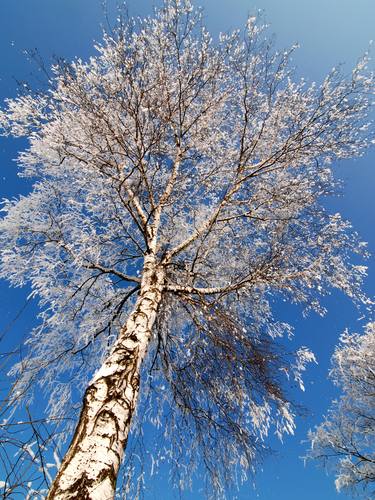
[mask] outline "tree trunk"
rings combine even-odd
[[[131,419],[135,409],[139,389],[140,367],[150,340],[152,327],[155,320],[157,309],[161,299],[164,276],[163,271],[156,266],[154,255],[146,255],[144,263],[144,268],[139,297],[134,308],[110,353],[86,390],[79,420],[73,439],[56,477],[50,489],[47,499],[109,500],[114,498],[117,475],[126,445]]]

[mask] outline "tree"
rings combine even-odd
[[[366,327],[365,333],[361,335],[344,332],[340,338],[340,344],[336,349],[332,358],[332,368],[330,375],[335,384],[340,388],[342,394],[338,400],[334,401],[324,422],[309,434],[311,445],[310,458],[318,459],[327,465],[333,464],[336,472],[336,478],[335,482],[337,490],[346,489],[362,494],[369,498],[374,498],[375,492],[375,391],[375,323],[369,323]]]
[[[48,93],[26,93],[8,101],[0,121],[4,134],[29,137],[30,147],[18,157],[24,175],[35,181],[30,195],[5,202],[1,230],[1,276],[17,286],[29,283],[42,308],[40,326],[33,330],[19,362],[10,370],[15,380],[7,405],[11,409],[38,386],[47,391],[49,419],[74,416],[77,400],[84,393],[81,411],[70,448],[50,489],[49,498],[112,498],[130,427],[140,392],[151,421],[172,431],[167,455],[191,469],[203,462],[218,493],[237,467],[244,472],[253,467],[272,425],[278,435],[293,432],[295,412],[286,394],[283,374],[303,387],[301,374],[313,356],[305,347],[291,354],[279,339],[291,334],[291,327],[272,317],[272,302],[280,298],[323,313],[320,298],[336,287],[357,302],[367,302],[360,289],[365,267],[351,264],[352,252],[362,253],[364,246],[339,214],[329,215],[321,203],[336,187],[329,163],[362,154],[371,143],[367,118],[375,78],[365,72],[366,55],[346,80],[335,68],[320,86],[294,81],[289,62],[293,49],[278,54],[255,18],[250,16],[245,31],[221,36],[216,46],[204,27],[200,11],[193,9],[189,1],[167,0],[153,18],[125,21],[113,34],[106,34],[95,59],[55,64]]]

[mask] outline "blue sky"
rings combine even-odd
[[[319,81],[330,68],[340,62],[346,63],[348,72],[357,59],[368,47],[369,40],[375,38],[375,0],[213,0],[201,0],[208,28],[214,35],[243,25],[247,15],[257,9],[264,9],[266,18],[277,37],[277,46],[284,47],[298,41],[301,46],[294,58],[299,74],[307,79]],[[308,371],[305,394],[297,394],[307,411],[307,417],[298,419],[297,435],[285,439],[284,446],[272,441],[276,455],[266,461],[256,478],[256,490],[250,481],[229,498],[275,500],[338,500],[348,498],[343,494],[337,495],[333,485],[333,479],[312,464],[305,467],[301,458],[308,444],[300,442],[306,439],[307,430],[319,422],[336,391],[326,379],[330,357],[339,334],[347,327],[355,332],[362,329],[363,321],[358,320],[359,314],[345,297],[335,294],[327,300],[328,314],[324,319],[313,315],[305,319],[296,315],[296,310],[287,306],[278,309],[280,316],[294,324],[298,344],[307,345],[315,351],[319,364]],[[37,68],[28,62],[23,50],[38,48],[47,65],[54,54],[70,59],[76,56],[84,59],[94,53],[93,41],[101,38],[101,24],[104,20],[100,0],[0,0],[0,103],[4,98],[14,96],[17,88],[16,80],[31,80],[38,75]],[[341,213],[350,220],[363,239],[369,242],[369,249],[375,253],[374,215],[375,155],[374,150],[361,159],[343,163],[337,167],[338,174],[344,181],[344,196],[329,202],[330,209]],[[0,197],[8,197],[27,192],[28,186],[26,182],[16,177],[16,167],[12,160],[25,145],[25,141],[0,138]],[[27,290],[9,290],[6,283],[0,283],[0,333],[12,321],[24,304]],[[9,341],[24,337],[33,324],[36,307],[31,303],[7,332]],[[165,479],[163,476],[149,484],[145,499],[173,498]],[[128,0],[130,14],[145,15],[152,10],[152,2],[144,0]],[[375,296],[375,258],[368,260],[369,276],[366,282],[366,289],[370,296]],[[187,498],[203,498],[198,489]],[[113,12],[114,1],[108,0],[109,10]]]

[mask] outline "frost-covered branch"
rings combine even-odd
[[[311,448],[309,458],[317,459],[335,472],[336,476],[335,482],[337,490],[345,489],[357,493],[365,498],[372,498],[375,492],[375,339],[375,323],[369,323],[362,335],[345,333],[341,337],[341,343],[335,350],[332,360],[333,366],[330,373],[331,378],[341,391],[340,398],[333,403],[323,424],[316,428],[314,432],[310,432]]]

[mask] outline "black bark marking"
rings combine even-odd
[[[81,478],[74,482],[64,493],[67,500],[71,498],[82,500],[91,500],[91,496],[88,490],[100,484],[108,477],[114,490],[116,482],[116,472],[112,466],[101,470],[98,476],[94,479],[89,479],[86,473],[83,473]]]

